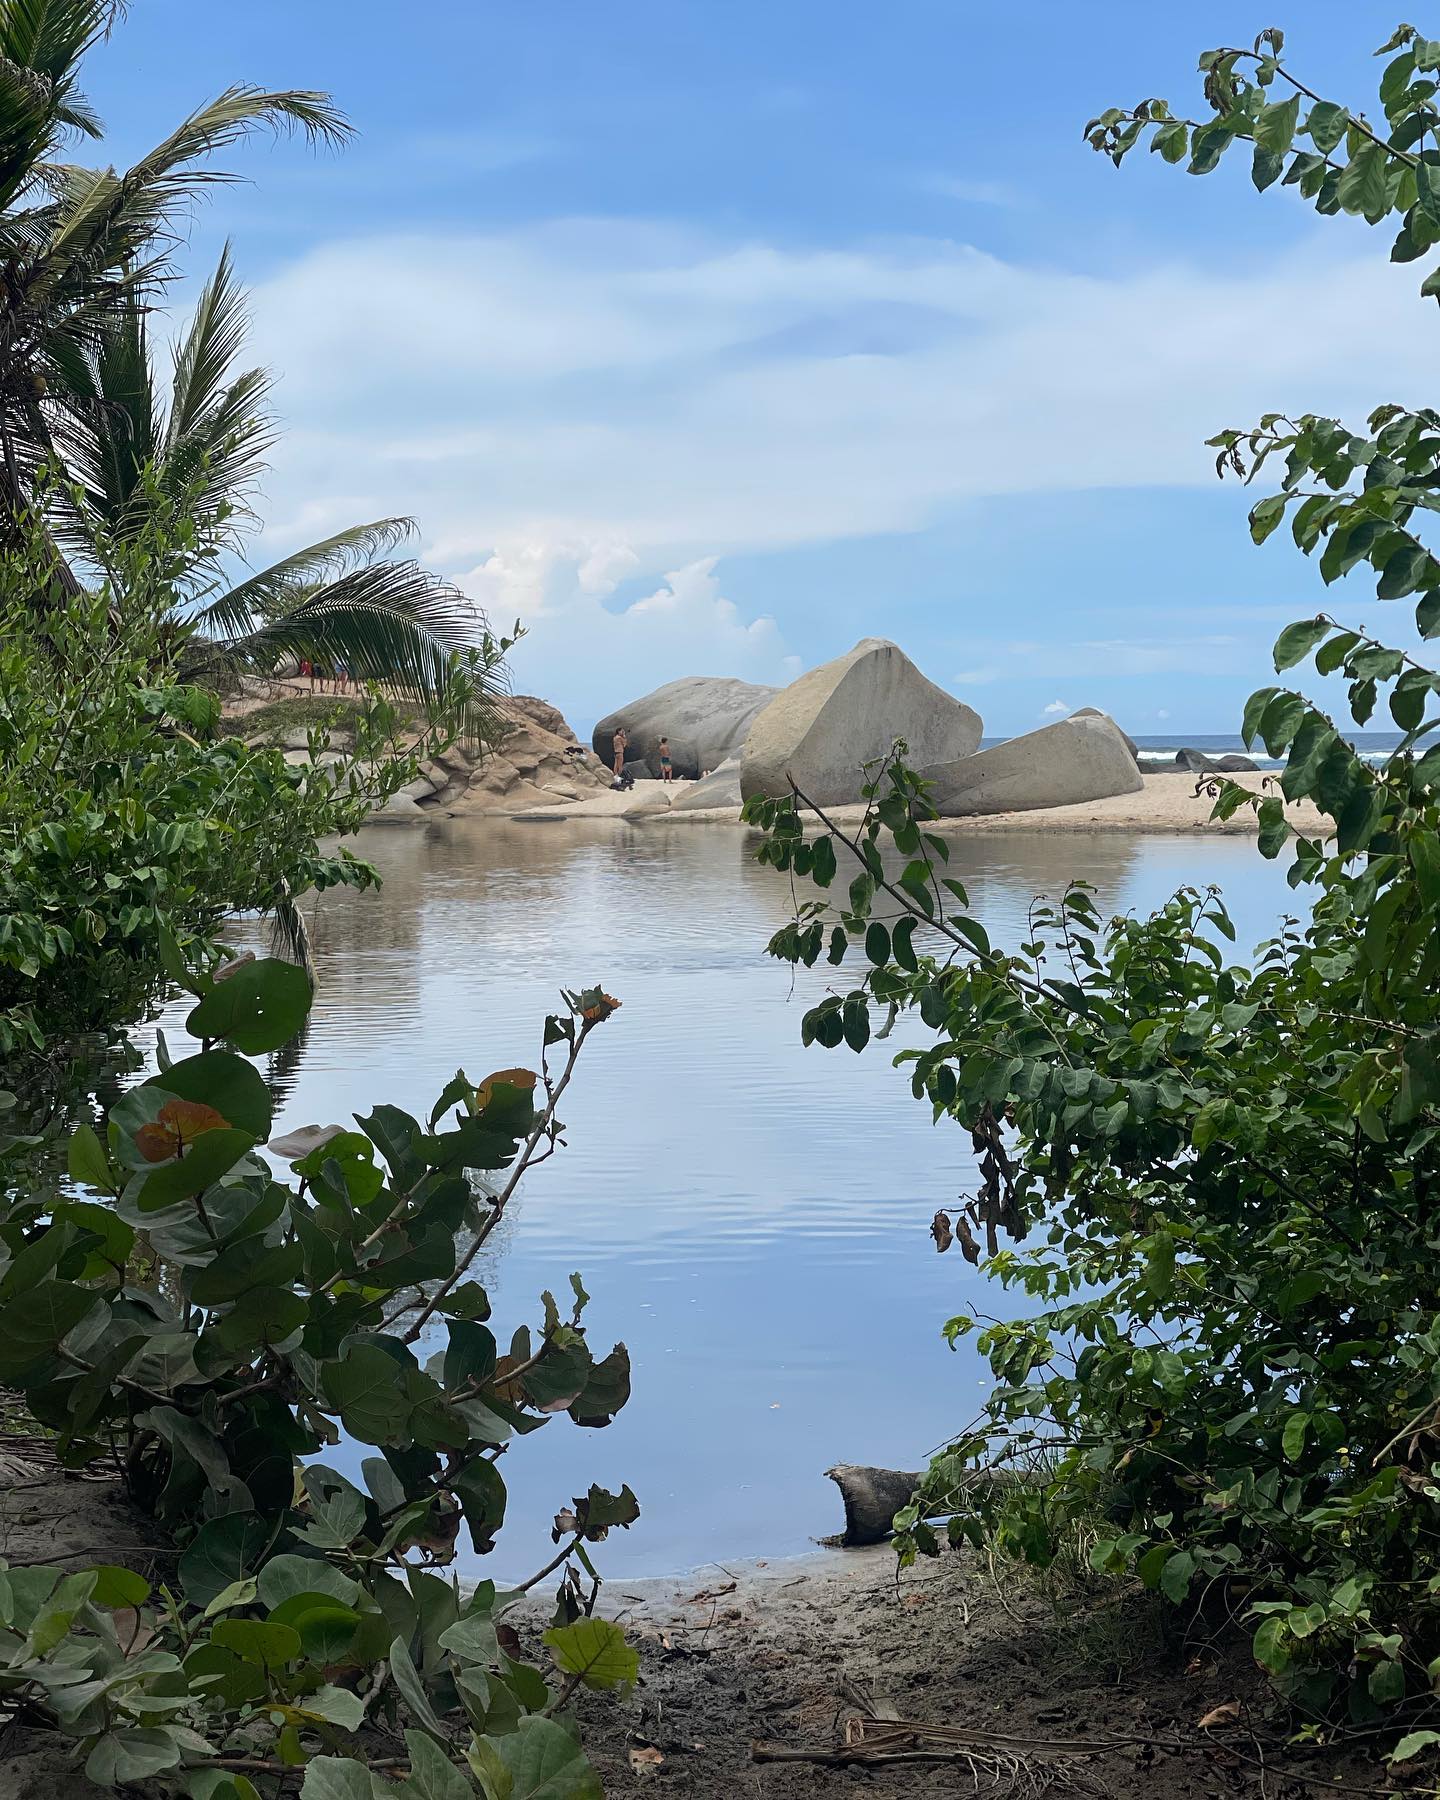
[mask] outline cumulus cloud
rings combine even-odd
[[[920,529],[985,496],[1214,483],[1204,436],[1272,409],[1319,408],[1358,417],[1380,393],[1408,393],[1430,350],[1413,276],[1332,235],[1263,263],[1124,266],[1102,277],[1009,262],[939,238],[806,249],[618,220],[571,220],[494,232],[352,238],[319,245],[280,269],[254,292],[256,352],[278,372],[280,405],[297,424],[276,446],[269,529],[275,553],[358,518],[406,511],[421,520],[424,554],[447,573],[470,578],[498,621],[521,612],[534,628],[519,665],[579,671],[586,656],[632,687],[703,668],[784,678],[783,618],[751,618],[719,590],[715,558]],[[1195,647],[1089,642],[1056,676],[1195,670]],[[970,682],[1008,664],[977,643]],[[1042,676],[1072,648],[1050,644],[1026,673]],[[823,618],[823,596],[796,595],[795,610]],[[1199,645],[1201,658],[1223,663],[1223,639]],[[1354,318],[1368,320],[1364,356],[1354,350]],[[626,598],[635,581],[656,583],[640,600]]]
[[[1044,706],[1042,710],[1042,716],[1059,717],[1068,715],[1073,709],[1068,703],[1057,699]]]
[[[723,593],[714,557],[699,558],[669,572],[653,591],[624,602],[615,600],[617,590],[638,566],[634,550],[614,542],[568,543],[533,541],[508,542],[460,577],[463,587],[487,609],[497,627],[518,618],[528,634],[510,658],[517,688],[542,691],[583,731],[596,717],[672,679],[691,674],[729,675],[782,685],[799,672],[799,659],[789,654],[773,617],[746,618]]]

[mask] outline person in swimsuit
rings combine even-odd
[[[668,737],[661,737],[658,747],[658,755],[662,782],[669,783],[673,780],[672,760],[669,745]]]
[[[628,743],[628,735],[623,725],[616,727],[612,738],[613,750],[613,772],[618,779],[623,773],[626,747]]]

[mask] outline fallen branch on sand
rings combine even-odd
[[[1113,1740],[1096,1744],[1055,1740],[1028,1740],[957,1727],[881,1718],[872,1714],[847,1719],[842,1744],[831,1746],[795,1746],[763,1741],[752,1742],[751,1757],[755,1763],[803,1762],[820,1766],[869,1766],[903,1764],[959,1764],[967,1767],[977,1788],[982,1775],[992,1791],[1038,1795],[1053,1789],[1098,1796],[1107,1792],[1071,1762],[1140,1740]]]

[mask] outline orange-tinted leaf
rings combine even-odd
[[[537,1075],[528,1069],[517,1068],[494,1072],[488,1076],[476,1091],[476,1109],[481,1112],[492,1101],[497,1085],[504,1085],[525,1092],[533,1091],[537,1083]]]
[[[147,1162],[156,1163],[167,1161],[182,1154],[184,1147],[208,1130],[229,1128],[230,1122],[214,1108],[202,1102],[174,1099],[165,1102],[160,1108],[156,1119],[140,1127],[135,1134],[136,1147]]]

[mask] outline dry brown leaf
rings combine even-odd
[[[155,1639],[157,1633],[143,1622],[139,1610],[132,1608],[116,1608],[110,1613],[123,1656],[128,1657],[140,1655]]]
[[[953,1240],[951,1224],[948,1214],[942,1209],[935,1213],[930,1230],[936,1245],[937,1252],[942,1253],[949,1248]]]
[[[968,1222],[963,1216],[958,1216],[956,1222],[956,1235],[963,1256],[969,1264],[978,1265],[980,1258],[980,1247]]]
[[[658,1749],[648,1746],[631,1746],[628,1752],[628,1760],[632,1771],[638,1776],[647,1777],[656,1773],[664,1766],[664,1757]]]
[[[1234,1722],[1240,1715],[1241,1706],[1237,1699],[1214,1707],[1198,1721],[1198,1729],[1205,1729]]]

